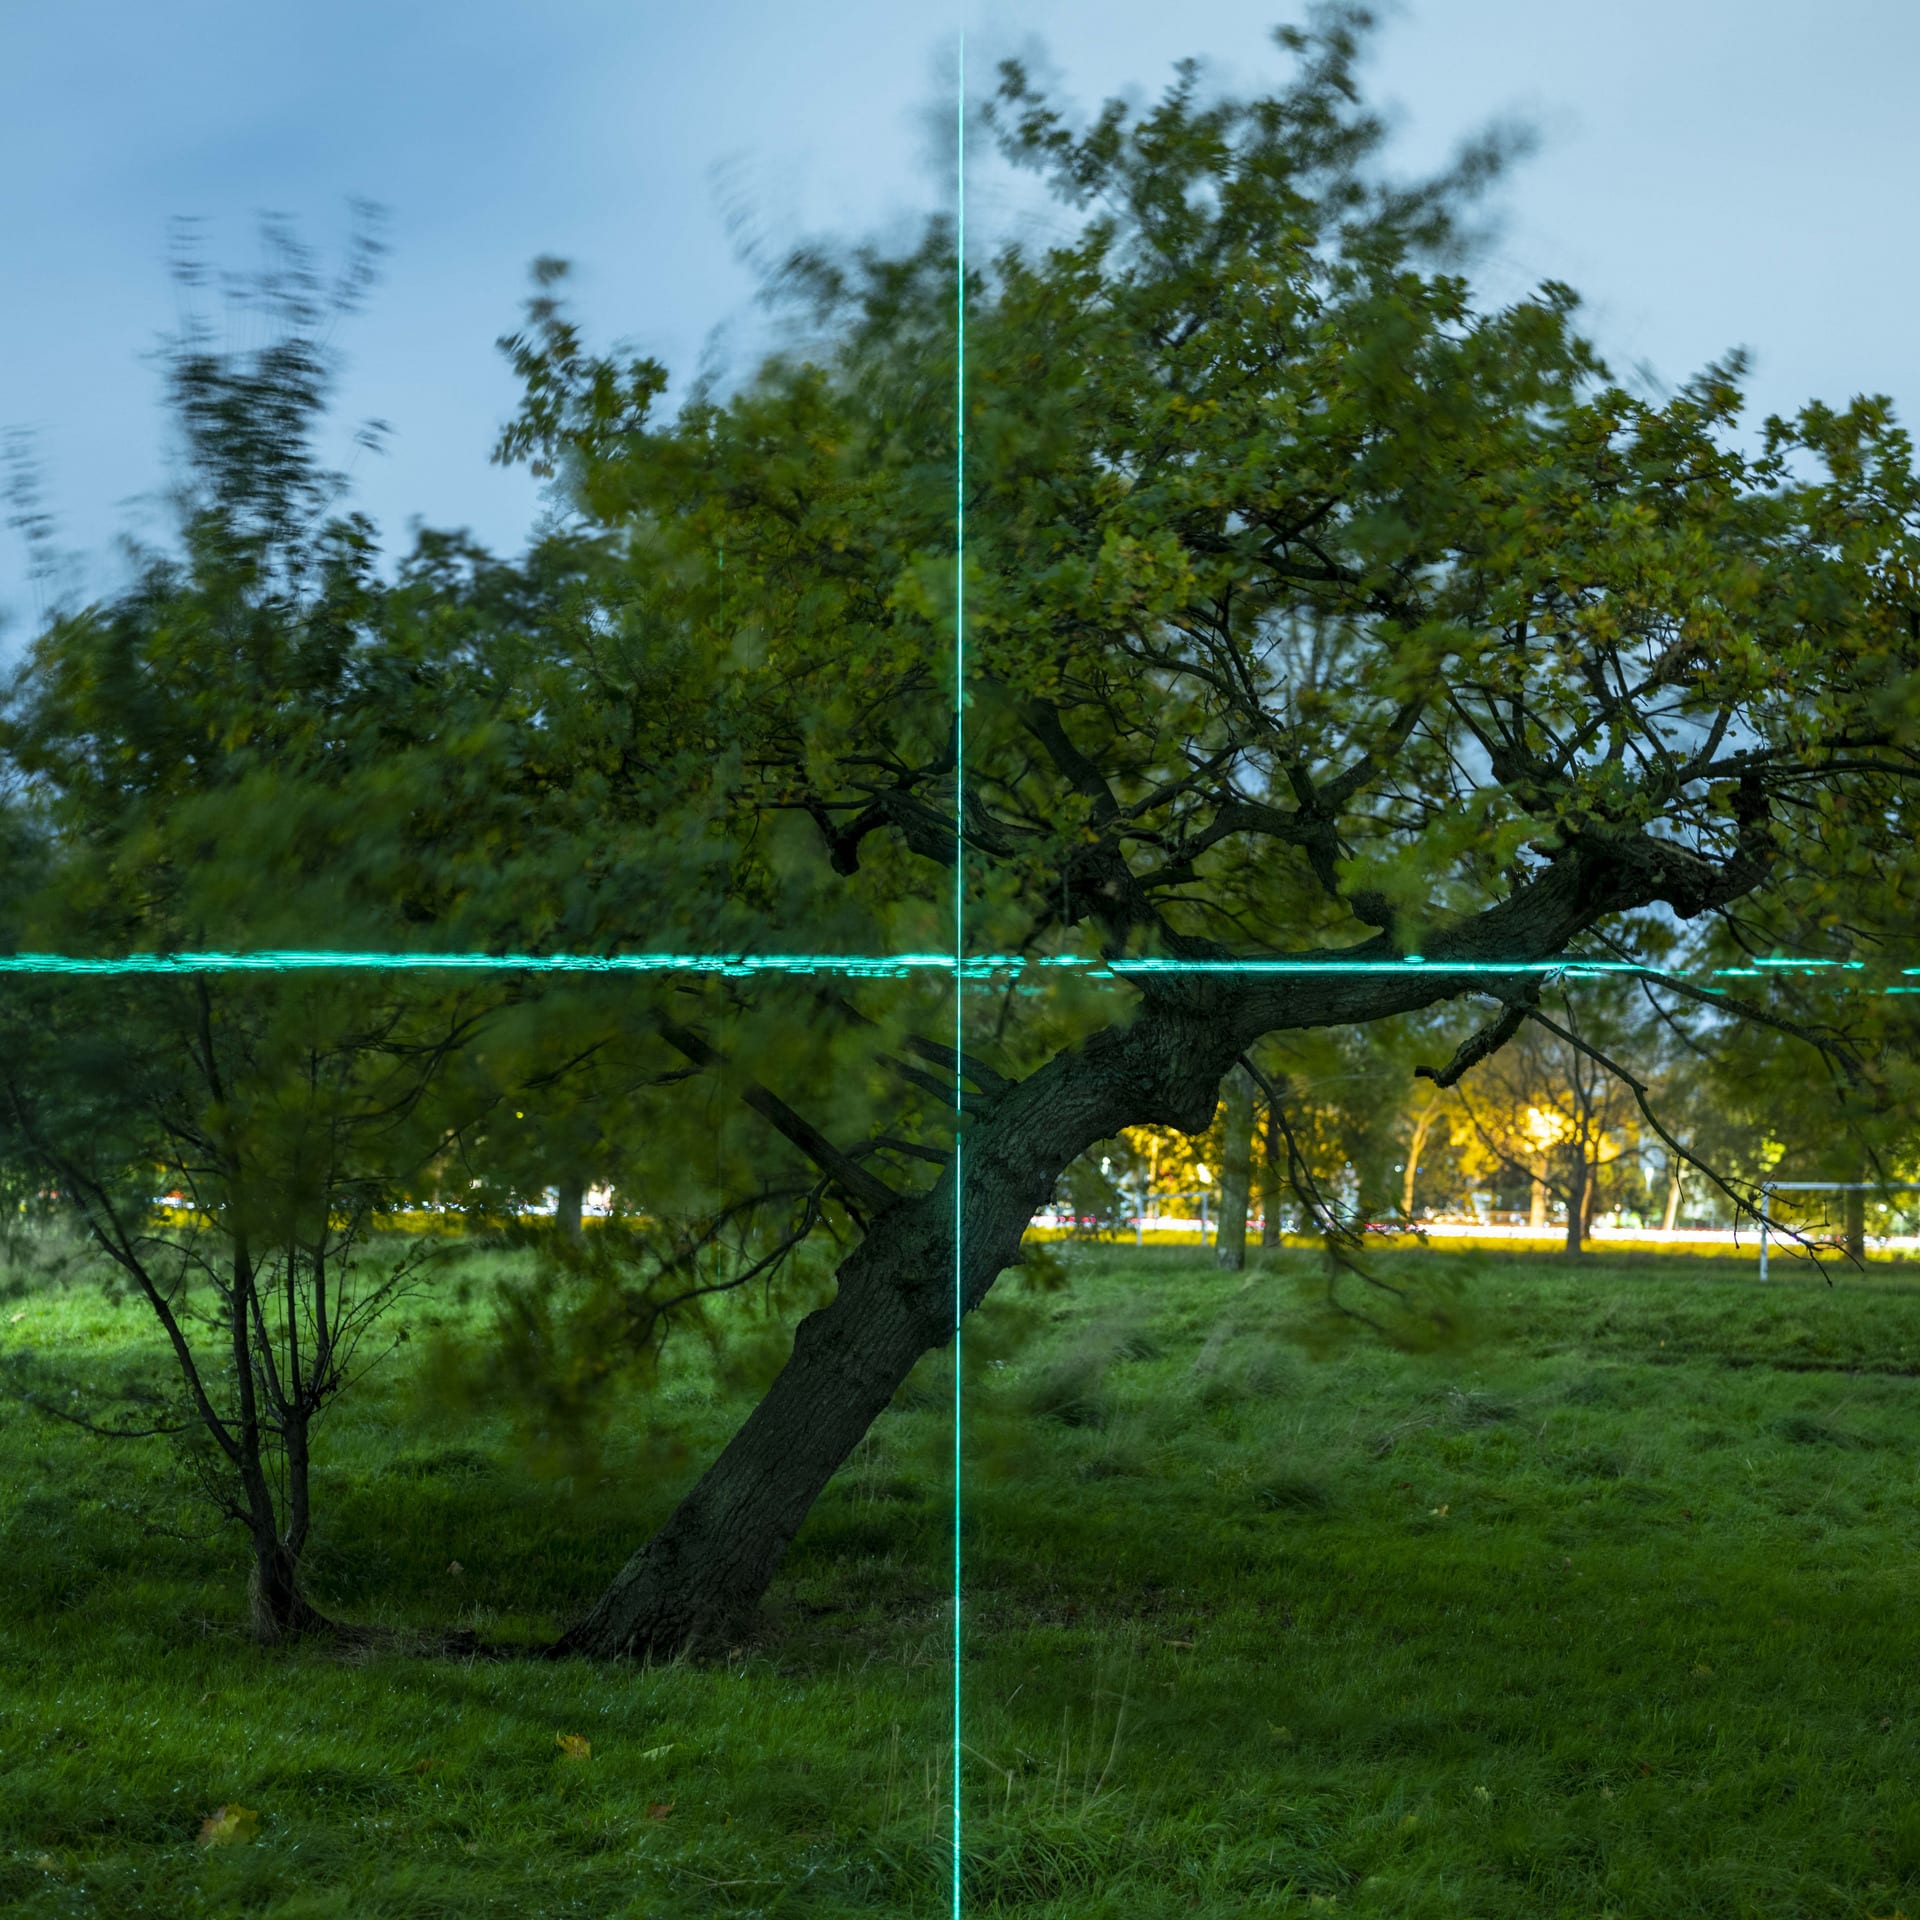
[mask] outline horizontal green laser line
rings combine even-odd
[[[652,953],[608,955],[457,954],[318,950],[263,950],[251,952],[196,952],[87,957],[40,953],[0,954],[0,973],[77,974],[180,974],[309,970],[578,972],[583,973],[693,973],[737,977],[766,973],[815,973],[898,978],[917,972],[956,973],[973,980],[1021,974],[1030,969],[1073,969],[1094,980],[1171,973],[1328,976],[1426,971],[1451,975],[1509,975],[1528,972],[1582,976],[1615,973],[1658,978],[1760,977],[1768,973],[1803,974],[1819,970],[1858,971],[1866,962],[1817,959],[1764,959],[1743,967],[1675,969],[1628,961],[1581,958],[1523,962],[1429,960],[1422,956],[1366,961],[1338,958],[1186,960],[1157,956],[1107,960],[1070,956],[975,955],[962,958],[950,953],[905,953],[889,955]],[[1920,989],[1889,986],[1883,992],[1906,993]]]
[[[33,953],[0,956],[0,972],[65,973],[183,973],[338,969],[590,972],[707,972],[735,975],[769,972],[901,973],[910,970],[952,971],[955,962],[951,954],[849,955],[709,955],[659,953],[628,955],[507,955],[336,951],[261,950],[256,952],[140,954],[113,958],[89,958]]]

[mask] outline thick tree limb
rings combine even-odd
[[[1105,825],[1119,814],[1119,805],[1098,766],[1073,743],[1056,708],[1050,702],[1035,698],[1024,703],[1020,710],[1021,720],[1046,750],[1055,767],[1080,794],[1092,802],[1095,823]]]

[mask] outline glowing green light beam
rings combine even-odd
[[[572,954],[545,955],[345,950],[279,950],[142,953],[118,956],[78,956],[34,952],[0,955],[0,974],[169,974],[337,970],[404,971],[514,971],[604,973],[702,973],[733,977],[775,973],[826,973],[862,977],[903,977],[920,971],[952,974],[968,982],[1021,975],[1030,969],[1077,970],[1092,979],[1117,979],[1135,975],[1184,973],[1231,976],[1385,974],[1417,970],[1428,975],[1507,976],[1530,973],[1577,977],[1618,973],[1660,979],[1721,978],[1864,969],[1866,962],[1770,958],[1745,967],[1669,968],[1628,961],[1579,958],[1538,961],[1353,960],[1340,957],[1208,960],[1183,960],[1157,956],[1099,959],[1077,956],[967,955],[958,939],[952,953],[842,954],[708,954],[661,952],[610,955]],[[1902,976],[1920,975],[1920,968],[1905,968]]]

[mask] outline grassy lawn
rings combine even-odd
[[[1227,1277],[1188,1254],[1113,1248],[1080,1259],[1067,1292],[995,1301],[967,1338],[965,1911],[1024,1916],[1282,1916],[1920,1916],[1920,1733],[1914,1605],[1920,1286],[1887,1268],[1856,1282],[1753,1284],[1750,1262],[1588,1263],[1476,1255],[1463,1267],[1480,1332],[1465,1351],[1411,1358],[1363,1343],[1321,1360],[1298,1347],[1305,1252]],[[0,1911],[43,1916],[943,1915],[949,1911],[951,1363],[934,1356],[824,1498],[796,1544],[759,1633],[721,1665],[647,1670],[253,1648],[242,1639],[242,1543],[211,1536],[160,1443],[95,1441],[18,1400],[151,1362],[141,1311],[84,1286],[1,1301]],[[534,1642],[587,1600],[686,1486],[747,1402],[718,1395],[694,1339],[595,1459],[530,1463],[503,1423],[454,1423],[415,1391],[430,1322],[462,1311],[438,1295],[409,1309],[415,1337],[322,1427],[314,1597],[338,1618]],[[257,1837],[203,1848],[201,1822],[235,1803],[258,1813]]]

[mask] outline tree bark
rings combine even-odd
[[[250,1634],[262,1645],[276,1645],[308,1633],[335,1634],[340,1628],[307,1600],[299,1576],[311,1525],[309,1419],[305,1409],[295,1406],[284,1410],[286,1473],[283,1526],[270,1485],[256,1427],[248,1440],[242,1475],[248,1498],[253,1559],[248,1588]]]
[[[1674,1156],[1669,1169],[1669,1188],[1663,1221],[1663,1231],[1671,1231],[1675,1225],[1682,1197],[1682,1163]]]
[[[319,1612],[306,1598],[300,1582],[300,1555],[269,1526],[263,1532],[256,1531],[253,1540],[254,1563],[248,1582],[249,1625],[252,1638],[261,1645],[277,1645],[306,1634],[333,1634],[339,1631],[337,1624]]]
[[[1566,1256],[1577,1258],[1582,1254],[1585,1230],[1590,1170],[1584,1144],[1575,1140],[1572,1150],[1565,1248]]]
[[[1236,1065],[1224,1083],[1224,1147],[1221,1173],[1219,1218],[1215,1237],[1216,1265],[1226,1271],[1244,1270],[1246,1255],[1246,1230],[1252,1175],[1252,1140],[1254,1083],[1244,1067]]]
[[[561,1177],[556,1188],[555,1228],[561,1235],[577,1244],[584,1238],[583,1221],[587,1183],[585,1176],[576,1172],[569,1172]]]
[[[1263,1249],[1278,1247],[1280,1237],[1279,1216],[1281,1190],[1280,1159],[1281,1155],[1280,1134],[1277,1116],[1270,1102],[1265,1109],[1262,1133],[1262,1215],[1261,1242]]]
[[[979,1305],[1000,1273],[1019,1262],[1022,1234],[1052,1193],[1059,1172],[1089,1146],[1141,1121],[1201,1133],[1213,1119],[1221,1082],[1249,1039],[1224,1023],[1175,1014],[1106,1031],[1051,1061],[1005,1094],[984,1119],[964,1130],[958,1164],[965,1204],[964,1254],[956,1277],[953,1161],[925,1193],[903,1198],[882,1214],[838,1270],[835,1300],[799,1323],[791,1356],[758,1406],[682,1503],[551,1652],[602,1657],[660,1657],[724,1647],[749,1624],[808,1510],[924,1353],[953,1339],[957,1282],[962,1313]]]
[[[812,1504],[926,1351],[952,1337],[952,1242],[930,1221],[901,1219],[890,1227],[880,1225],[841,1268],[835,1300],[799,1323],[790,1360],[721,1455],[646,1547],[626,1564],[584,1619],[564,1636],[555,1652],[615,1656],[722,1649],[743,1633]]]
[[[1529,1227],[1531,1232],[1540,1233],[1546,1226],[1548,1200],[1547,1171],[1547,1156],[1543,1153],[1534,1156],[1529,1168],[1531,1182]]]

